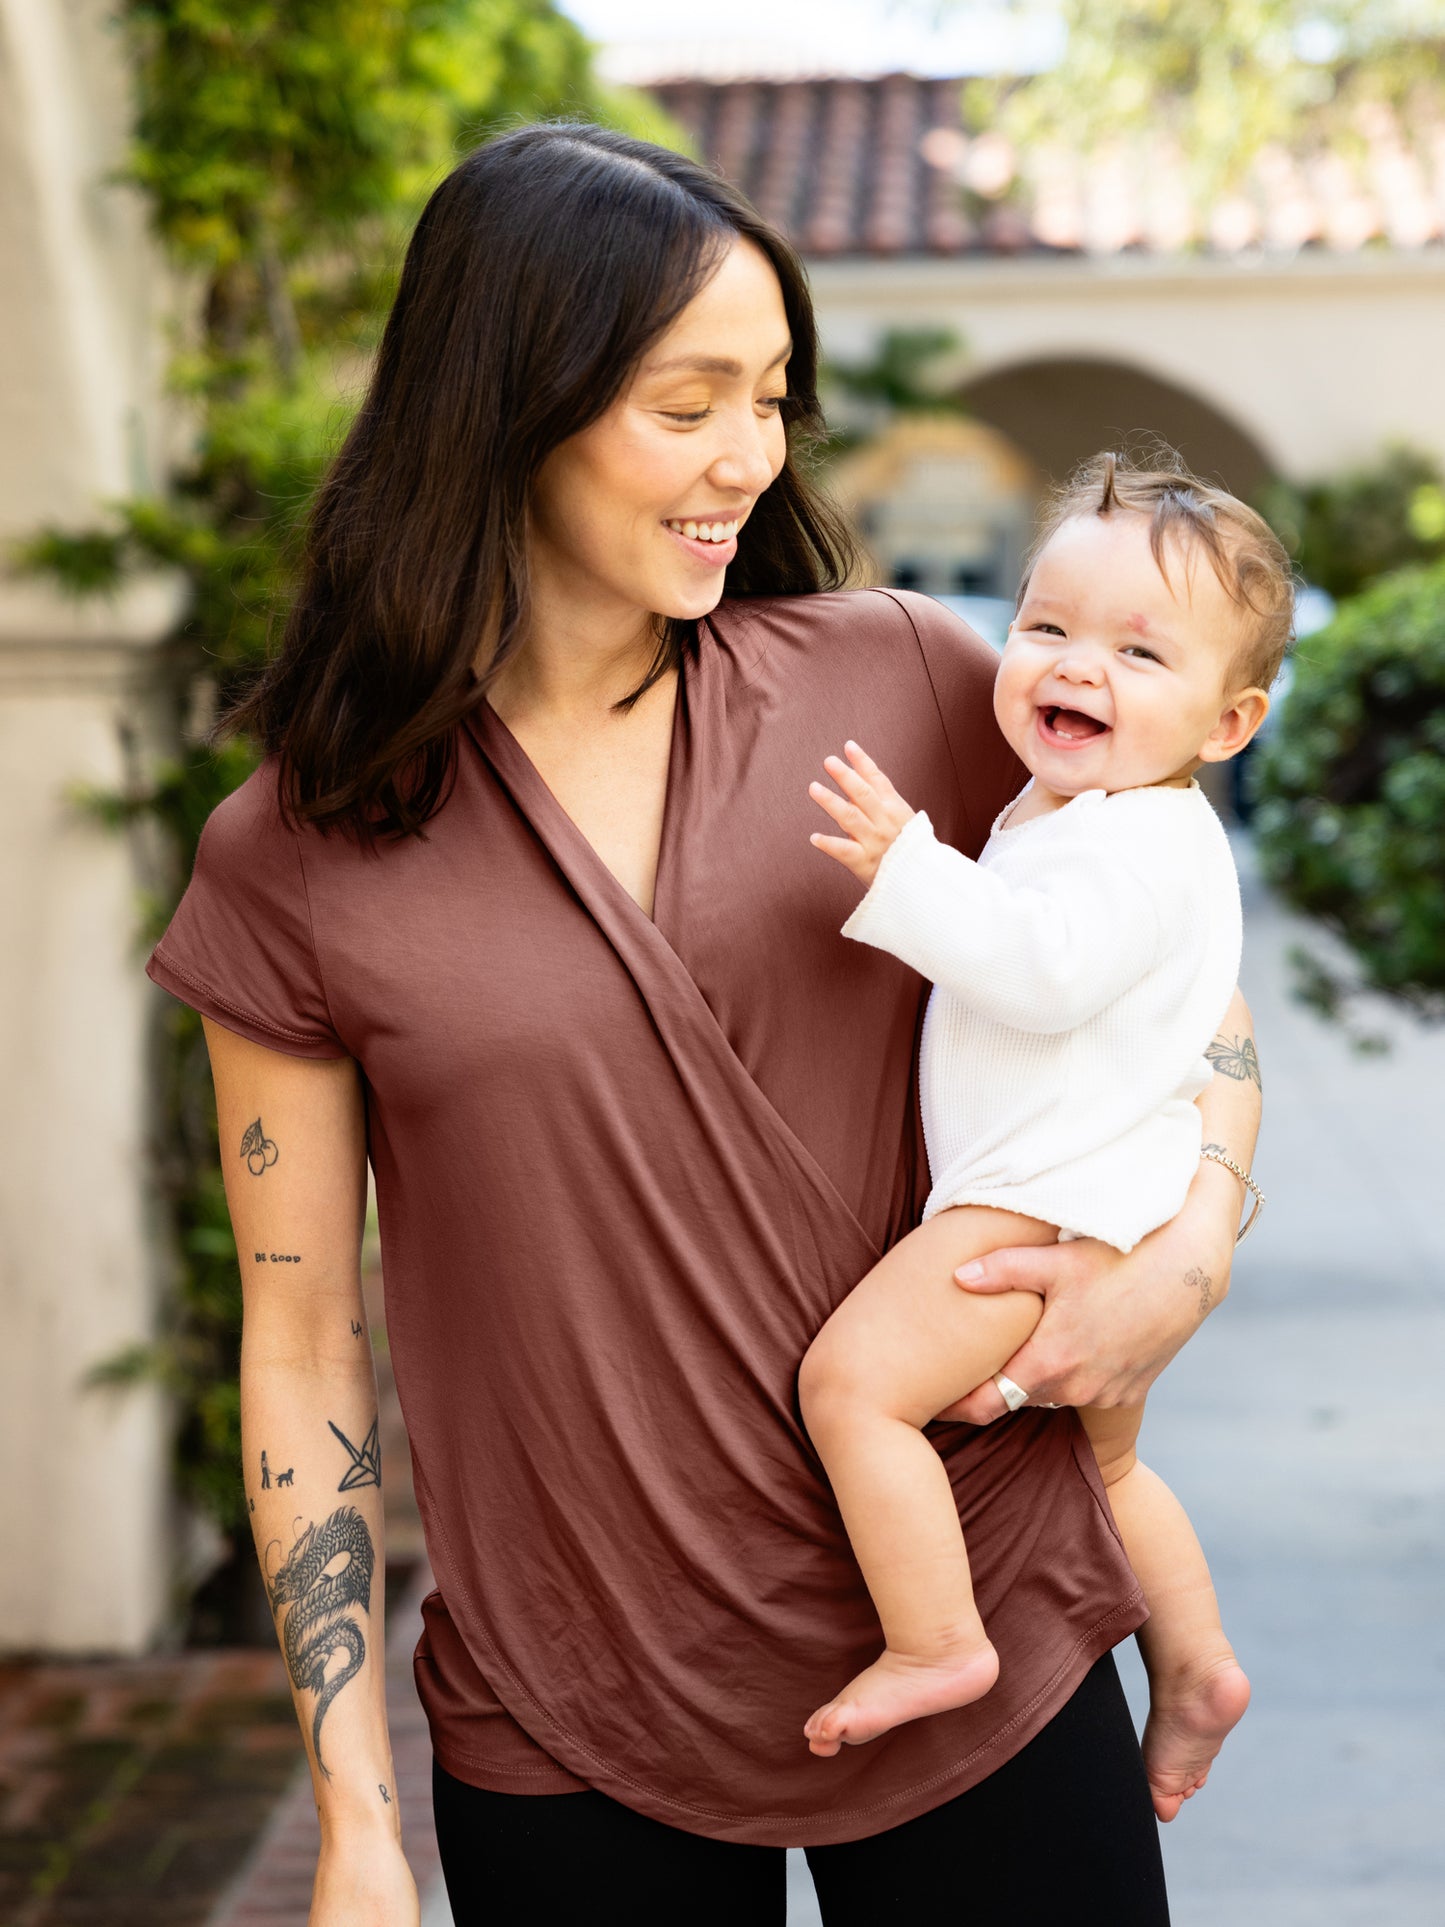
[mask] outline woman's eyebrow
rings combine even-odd
[[[736,378],[744,374],[743,364],[732,358],[712,355],[684,355],[650,365],[647,372],[655,374],[685,369],[689,371],[716,374]],[[790,341],[770,362],[764,372],[769,372],[791,356],[792,346]]]

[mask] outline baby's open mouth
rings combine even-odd
[[[1098,719],[1076,710],[1056,705],[1046,707],[1040,712],[1046,731],[1064,741],[1083,741],[1108,733],[1109,726]]]

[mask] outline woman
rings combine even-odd
[[[1140,1754],[1106,1653],[1141,1620],[1140,1603],[1073,1413],[1030,1411],[997,1428],[939,1427],[1004,1671],[985,1700],[821,1763],[801,1736],[807,1711],[877,1647],[877,1625],[796,1411],[795,1372],[809,1340],[853,1282],[915,1220],[928,1186],[911,1073],[926,986],[890,958],[837,937],[857,891],[811,850],[807,777],[822,750],[861,728],[949,840],[972,852],[1020,779],[991,719],[992,652],[926,599],[837,589],[847,541],[795,467],[795,444],[818,428],[815,332],[800,269],[788,247],[722,182],[678,155],[586,126],[516,130],[471,155],[436,192],[418,224],[367,400],[314,510],[305,575],[280,657],[236,716],[273,754],[207,825],[192,886],[149,968],[207,1019],[230,1204],[247,1286],[242,1392],[246,1487],[312,1762],[323,1833],[311,1927],[414,1922],[417,1900],[401,1854],[382,1693],[375,1387],[357,1277],[366,1156],[377,1178],[391,1350],[435,1577],[415,1666],[434,1741],[437,1828],[456,1921],[782,1922],[784,1846],[807,1845],[828,1924],[882,1921],[1004,1882],[1014,1918],[1043,1919],[1082,1895],[1119,1927],[1167,1917]],[[1088,1245],[995,1258],[982,1288],[1043,1291],[1050,1308],[1008,1374],[1057,1402],[1138,1397],[1227,1282],[1237,1181],[1207,1163],[1182,1215],[1125,1260]],[[1248,1162],[1255,1093],[1235,1084],[1207,1096],[1209,1135]],[[1051,1802],[1050,1864],[1021,1861],[1039,1799]],[[990,1384],[951,1414],[979,1424],[1004,1409]]]

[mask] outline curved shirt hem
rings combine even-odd
[[[559,1729],[523,1688],[522,1696],[552,1731],[546,1744],[553,1755],[578,1750],[590,1762],[585,1776],[557,1762],[579,1785],[565,1789],[524,1783],[529,1776],[511,1769],[494,1768],[433,1744],[434,1755],[449,1774],[483,1790],[533,1795],[595,1789],[650,1819],[710,1838],[738,1844],[802,1847],[840,1844],[868,1837],[909,1821],[970,1790],[1012,1758],[1062,1709],[1094,1664],[1148,1619],[1142,1588],[1138,1587],[1076,1639],[1045,1684],[1005,1725],[949,1769],[867,1805],[796,1815],[721,1813],[671,1799],[610,1766]],[[487,1674],[495,1694],[508,1705],[495,1673]],[[497,1669],[509,1687],[515,1685],[503,1664]]]

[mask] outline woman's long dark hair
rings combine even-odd
[[[415,229],[366,399],[310,510],[299,587],[278,654],[221,726],[246,731],[281,759],[281,799],[288,816],[373,837],[414,833],[443,805],[455,774],[458,724],[525,638],[529,601],[525,517],[537,469],[558,445],[596,420],[621,392],[636,362],[707,281],[736,235],[756,243],[777,272],[791,333],[787,463],[752,511],[728,574],[728,594],[795,594],[842,585],[854,556],[845,525],[799,474],[794,455],[823,428],[816,392],[817,336],[803,270],[793,250],[728,184],[683,155],[591,125],[547,124],[512,130],[472,152],[433,193]],[[644,688],[681,659],[694,625],[661,621],[657,654]],[[490,641],[489,670],[478,682],[472,663]]]

